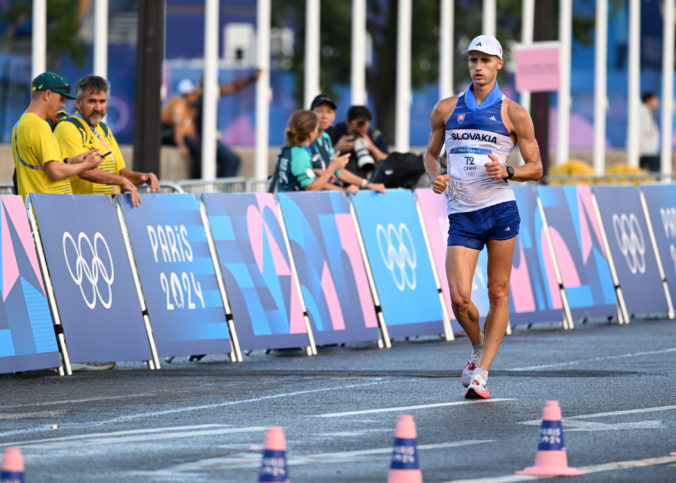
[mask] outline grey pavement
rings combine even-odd
[[[387,478],[397,417],[411,413],[416,421],[418,453],[424,481],[526,481],[534,478],[513,475],[515,471],[534,464],[543,406],[547,400],[557,400],[562,410],[564,435],[569,465],[588,472],[575,481],[676,481],[676,431],[676,320],[634,320],[628,325],[586,323],[569,332],[553,327],[518,328],[505,339],[487,381],[492,397],[489,401],[465,401],[459,377],[470,347],[466,337],[449,342],[433,337],[394,341],[391,349],[379,349],[373,344],[320,347],[314,358],[295,350],[249,353],[243,363],[233,364],[223,355],[210,355],[196,363],[180,357],[156,371],[147,370],[142,363],[123,363],[110,372],[83,372],[62,378],[49,371],[0,375],[0,447],[19,445],[26,463],[26,481],[109,482],[212,481],[257,482],[265,431],[273,424],[284,427],[289,473],[291,482],[384,482]]]

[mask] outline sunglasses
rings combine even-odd
[[[67,92],[71,92],[70,91],[71,86],[68,84],[62,84],[64,85],[50,86],[49,88],[41,89],[39,90],[47,91],[45,90],[49,90],[53,91],[57,89],[66,89]],[[33,90],[38,90],[36,86],[35,87],[34,85]]]

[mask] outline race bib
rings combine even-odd
[[[458,147],[452,149],[448,156],[448,160],[453,176],[460,178],[468,179],[487,176],[485,166],[488,163],[492,161],[488,156],[492,151],[484,149],[462,147]]]

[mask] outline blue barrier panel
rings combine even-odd
[[[393,189],[382,195],[373,192],[361,191],[353,200],[368,258],[390,337],[401,337],[426,334],[443,334],[442,314],[440,301],[412,191]]]
[[[291,248],[303,295],[317,345],[359,341],[374,341],[380,338],[374,303],[372,298],[353,220],[347,198],[342,192],[326,192],[318,193],[302,192],[298,193],[279,193],[278,198],[286,226]]]
[[[158,355],[162,357],[198,354],[227,353],[232,351],[224,306],[208,244],[198,201],[193,194],[142,194],[142,205],[134,209],[128,195],[118,197],[123,212],[152,326]]]
[[[642,189],[644,194],[657,244],[658,251],[664,270],[672,302],[676,304],[676,184],[670,184],[643,185]]]
[[[45,289],[22,196],[0,196],[0,236],[2,281],[0,288],[0,373],[40,369],[57,367],[61,365],[53,324],[46,296]]]
[[[593,205],[590,186],[585,185],[569,186],[538,186],[538,193],[544,209],[555,253],[561,273],[569,305],[574,319],[594,317],[609,317],[617,315],[617,300],[599,225]],[[560,297],[554,286],[556,282],[551,259],[545,259],[544,264],[550,289],[553,293],[556,306],[561,307]],[[543,244],[543,253],[548,253]],[[538,234],[538,238],[542,238],[543,234]]]
[[[296,280],[293,273],[273,194],[264,193],[222,194],[202,194],[212,232],[241,349],[248,350],[297,347],[308,346],[309,342]]]
[[[527,185],[513,187],[514,192],[521,220],[513,261],[513,267],[510,282],[510,324],[515,325],[529,323],[559,320],[563,319],[562,302],[556,277],[551,264],[551,255],[545,236],[543,221],[537,202],[537,191],[534,186]]]
[[[423,225],[429,240],[433,258],[438,274],[448,313],[451,320],[454,333],[464,333],[464,330],[456,320],[453,312],[450,297],[450,291],[446,274],[445,264],[449,224],[447,212],[447,198],[445,194],[440,195],[427,188],[423,189],[415,189],[415,194],[420,205],[422,216]],[[471,297],[472,302],[478,309],[480,316],[480,324],[481,328],[489,309],[489,304],[487,288],[487,252],[484,248],[480,253],[473,279]]]
[[[29,194],[37,220],[71,360],[75,362],[96,362],[130,360],[151,360],[151,352],[138,297],[120,227],[112,199],[104,195],[80,195],[36,194]]]
[[[666,313],[668,309],[666,297],[640,199],[638,188],[632,185],[626,186],[596,186],[594,189],[613,262],[626,305],[628,314],[647,314]]]

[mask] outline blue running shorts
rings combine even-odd
[[[520,218],[517,206],[515,201],[508,201],[471,212],[459,213],[449,215],[449,228],[447,246],[453,246],[458,245],[477,250],[481,250],[488,239],[503,240],[509,239],[517,235],[519,231]]]

